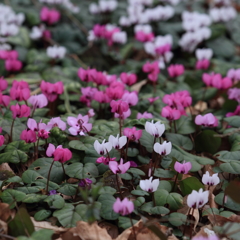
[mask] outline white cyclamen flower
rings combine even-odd
[[[119,134],[118,133],[117,137],[115,137],[112,135],[109,136],[109,141],[112,145],[113,148],[117,149],[121,149],[127,142],[127,137],[125,136],[123,136],[119,138]]]
[[[203,191],[202,187],[198,192],[194,190],[193,190],[191,194],[188,195],[187,201],[187,205],[191,208],[196,208],[194,209],[200,208],[205,205],[208,201],[209,193],[209,191]]]
[[[154,151],[159,154],[165,156],[163,155],[167,155],[170,154],[172,147],[172,146],[171,142],[167,142],[165,140],[162,144],[158,143],[158,142],[154,144]]]
[[[206,185],[212,186],[217,185],[220,181],[220,180],[217,173],[216,173],[211,176],[210,175],[208,171],[206,171],[206,172],[203,176],[202,178],[202,182]]]
[[[105,143],[105,138],[102,143],[101,145],[98,141],[99,140],[95,140],[94,145],[95,150],[99,153],[97,154],[104,155],[108,153],[106,152],[110,152],[112,148],[112,144],[109,142]]]
[[[64,57],[66,53],[66,48],[62,46],[51,46],[53,47],[48,47],[47,49],[47,53],[48,57],[53,58],[60,58],[60,59],[64,58]]]
[[[212,49],[204,48],[202,49],[197,49],[195,53],[197,59],[200,60],[206,59],[209,60],[212,58],[213,53]]]
[[[159,183],[159,179],[156,179],[152,181],[152,178],[154,177],[150,177],[149,179],[144,180],[140,180],[140,188],[145,191],[150,192],[155,192],[157,190]]]
[[[161,137],[165,130],[165,125],[160,123],[160,121],[159,121],[155,123],[154,124],[152,119],[152,122],[146,122],[145,126],[145,130],[150,134],[155,137]]]

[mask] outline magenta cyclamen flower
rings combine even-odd
[[[44,7],[41,9],[40,16],[41,21],[47,22],[50,25],[59,21],[61,15],[59,14],[61,13],[54,9],[51,10],[46,7]]]
[[[12,86],[10,90],[10,96],[12,100],[23,101],[25,101],[29,99],[30,95],[30,89],[28,83],[24,81],[18,81],[14,80]]]
[[[50,127],[40,121],[40,123],[38,123],[33,119],[29,118],[27,124],[28,128],[32,130],[33,131],[38,132],[38,137],[42,139],[46,139],[49,137],[50,131],[49,133]]]
[[[37,141],[36,132],[34,132],[34,131],[30,129],[31,130],[23,130],[20,136],[20,139],[25,141],[27,143],[33,143]]]
[[[197,115],[195,119],[195,124],[197,125],[201,125],[207,127],[217,127],[218,125],[218,119],[211,113],[207,113],[209,114],[203,115],[205,116]]]
[[[65,148],[62,148],[62,145],[59,145],[56,149],[54,145],[50,143],[46,152],[46,154],[48,157],[52,157],[52,156],[54,157],[54,161],[58,161],[62,163],[63,163],[71,159],[72,157],[72,153],[69,149]]]
[[[25,105],[20,105],[16,104],[15,107],[13,104],[10,108],[10,109],[12,112],[13,119],[16,119],[16,117],[20,118],[25,117],[29,117],[30,115],[30,107],[29,107]]]
[[[124,88],[125,88],[123,83],[119,82],[112,82],[108,88],[106,89],[106,93],[110,99],[116,100],[121,98],[123,96],[124,92]]]
[[[171,121],[174,120],[176,120],[180,118],[181,117],[181,113],[178,109],[172,108],[168,106],[166,106],[162,108],[161,115],[162,116],[166,118]]]
[[[7,89],[8,84],[6,80],[2,77],[0,79],[0,91],[3,91]]]
[[[133,141],[137,141],[141,138],[142,134],[142,130],[136,130],[136,127],[131,128],[133,129],[129,128],[125,128],[123,132],[123,134],[129,138],[129,140]]]
[[[123,215],[127,215],[133,212],[134,208],[134,206],[133,202],[129,200],[126,198],[124,198],[121,202],[120,198],[117,198],[114,204],[113,203],[113,208],[114,212],[119,213],[119,214],[125,216]]]
[[[129,86],[133,85],[135,82],[136,84],[137,78],[136,74],[126,73],[124,72],[120,74],[120,78],[122,82]]]
[[[0,145],[1,147],[4,143],[5,139],[3,135],[0,135]],[[0,134],[2,132],[2,128],[0,126]]]
[[[190,208],[194,208],[197,209],[202,207],[208,202],[209,192],[210,191],[203,191],[202,187],[198,192],[194,190],[193,190],[191,194],[189,194],[187,200],[187,204]]]
[[[110,161],[115,161],[116,159],[116,157],[112,158],[102,156],[100,157],[96,160],[96,163],[103,163],[104,165],[108,165]]]
[[[84,179],[81,179],[79,183],[78,182],[78,186],[83,188],[87,187],[89,190],[91,188],[92,180],[88,178]]]
[[[123,174],[127,172],[127,171],[130,167],[130,162],[125,162],[127,163],[123,164],[123,159],[121,158],[119,165],[118,162],[114,161],[110,161],[109,163],[109,167],[114,174],[118,174],[116,173]]]
[[[53,83],[45,82],[43,79],[40,85],[41,90],[46,97],[47,97],[48,101],[52,102],[56,100],[58,95],[62,94],[64,90],[63,84],[64,83],[60,82]]]
[[[1,91],[0,94],[0,105],[3,105],[5,107],[9,105],[11,98],[7,95],[2,95]]]
[[[178,162],[175,162],[174,167],[175,171],[177,171],[177,172],[182,174],[186,174],[191,170],[192,166],[191,162],[185,162],[185,160],[182,164]]]
[[[142,66],[144,67],[142,68],[144,72],[148,73],[148,79],[153,82],[156,82],[158,78],[158,73],[159,75],[160,71],[158,64],[159,66],[158,62],[156,62],[150,63],[148,62]]]
[[[183,74],[185,69],[184,70],[184,66],[180,64],[173,64],[169,66],[168,69],[167,69],[170,76],[170,77],[174,78],[172,77],[177,77]]]
[[[129,106],[127,102],[120,100],[118,101],[112,100],[110,104],[111,108],[112,108],[111,111],[111,112],[116,113],[120,115],[124,114],[123,113],[128,111],[129,110]]]

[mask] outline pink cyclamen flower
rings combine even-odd
[[[44,7],[41,9],[40,16],[41,21],[47,22],[50,26],[51,25],[59,21],[60,17],[61,17],[60,12],[56,11],[58,10],[53,9],[51,10],[46,7]]]
[[[130,141],[137,141],[141,138],[142,134],[142,130],[136,130],[136,127],[132,127],[134,128],[125,128],[123,132],[124,135],[128,137]]]
[[[34,132],[34,131],[30,129],[31,130],[23,130],[20,136],[20,139],[23,140],[27,143],[35,143],[37,141],[36,132]]]
[[[240,116],[240,105],[238,105],[234,112],[228,112],[226,115],[226,117],[235,116]]]
[[[30,89],[28,83],[24,81],[18,81],[14,80],[12,84],[12,86],[10,90],[10,96],[12,100],[23,101],[25,101],[29,99],[30,95]]]
[[[220,240],[217,235],[213,234],[215,235],[210,235],[207,237],[200,236],[196,237],[193,237],[192,240]]]
[[[91,131],[92,127],[92,124],[87,122],[89,121],[89,119],[88,115],[82,116],[80,113],[77,118],[73,117],[68,117],[67,119],[67,123],[72,127],[68,129],[71,134],[75,136],[78,135],[84,136],[84,135],[90,131]]]
[[[138,101],[138,95],[136,91],[130,92],[127,91],[123,94],[122,99],[122,100],[128,103],[130,107],[133,106],[137,105]]]
[[[116,159],[116,157],[112,158],[102,156],[100,157],[96,160],[96,163],[103,163],[105,165],[109,165],[110,160],[111,161],[115,161]]]
[[[124,114],[120,115],[116,113],[114,113],[114,118],[126,119],[127,118],[131,115],[131,111],[129,108],[128,111],[122,113]]]
[[[48,157],[52,157],[52,156],[54,157],[54,161],[58,161],[62,163],[63,163],[71,159],[72,157],[72,153],[69,149],[65,148],[62,148],[62,145],[59,145],[56,149],[54,145],[50,143],[47,149],[46,154]]]
[[[5,140],[4,136],[2,135],[0,135],[0,146],[2,146],[4,144]]]
[[[174,120],[176,120],[180,118],[181,117],[181,113],[178,109],[172,108],[168,106],[166,106],[162,108],[161,115],[162,116],[166,118],[171,121]]]
[[[173,64],[169,66],[168,69],[167,69],[170,76],[170,77],[174,78],[172,77],[177,77],[183,74],[185,69],[184,70],[184,66],[180,64]]]
[[[121,99],[122,95],[123,97],[124,92],[124,88],[125,88],[123,83],[119,82],[112,82],[108,88],[106,89],[106,93],[110,99],[116,100]]]
[[[136,118],[139,119],[143,118],[146,119],[153,118],[153,115],[150,113],[146,112],[142,113],[144,114],[138,113]]]
[[[20,118],[25,117],[29,117],[30,115],[30,107],[29,107],[25,105],[21,105],[15,104],[17,105],[12,105],[10,108],[10,109],[12,112],[13,119],[16,119],[16,117]]]
[[[0,105],[3,105],[5,107],[9,105],[11,98],[7,95],[3,95],[0,91]]]
[[[150,102],[151,105],[153,103],[160,98],[159,95],[158,97],[152,98],[153,97],[149,98],[148,97],[148,101]]]
[[[137,79],[137,75],[136,74],[126,73],[124,72],[120,74],[120,77],[121,81],[129,86],[134,85],[132,84],[136,83]]]
[[[156,82],[158,78],[158,74],[160,73],[159,65],[157,61],[156,62],[150,63],[148,62],[144,64],[142,69],[143,69],[144,72],[149,73],[148,75],[148,79],[153,82]]]
[[[38,95],[34,95],[29,98],[28,101],[33,107],[34,109],[38,108],[42,108],[46,106],[47,106],[48,102],[47,98],[44,94],[40,94]]]
[[[187,201],[187,205],[191,208],[197,209],[202,207],[208,202],[209,192],[210,191],[203,191],[202,187],[198,192],[194,190],[193,190],[191,194],[188,195]]]
[[[134,206],[133,202],[129,200],[126,198],[124,198],[121,202],[120,198],[117,198],[114,204],[113,203],[113,208],[114,212],[119,213],[119,214],[125,216],[123,215],[127,215],[133,212],[134,210]]]
[[[7,59],[5,62],[5,69],[10,72],[15,72],[21,70],[22,66],[22,62],[16,59]]]
[[[191,170],[192,166],[191,162],[186,162],[184,161],[183,163],[175,162],[174,167],[175,171],[177,171],[177,172],[182,174],[186,174]]]
[[[38,132],[38,137],[42,139],[47,139],[49,136],[50,132],[49,131],[50,129],[51,128],[44,123],[41,123],[41,120],[40,123],[37,123],[34,119],[30,118],[29,118],[27,122],[27,124],[28,128],[32,130],[33,131]]]
[[[197,125],[201,125],[207,127],[217,127],[218,125],[218,119],[211,113],[207,113],[209,114],[203,115],[205,116],[197,115],[195,119],[195,124]]]
[[[66,130],[66,123],[63,121],[62,121],[60,117],[56,117],[54,118],[53,118],[49,121],[47,125],[49,129],[49,130],[53,128],[53,127],[57,127],[64,131]]]
[[[210,175],[208,171],[206,171],[206,172],[202,177],[202,181],[205,185],[212,186],[217,185],[220,181],[220,180],[217,173],[216,173],[211,176]]]
[[[53,83],[45,82],[43,79],[40,85],[41,90],[46,97],[47,97],[48,101],[52,102],[56,100],[58,95],[62,94],[64,90],[63,84],[64,83],[60,82]]]
[[[111,111],[111,112],[116,113],[120,115],[124,114],[123,113],[128,111],[129,110],[129,106],[127,102],[120,100],[118,101],[112,100],[110,104],[111,108],[112,108]]]
[[[114,174],[123,174],[127,172],[127,171],[130,167],[130,163],[129,161],[124,164],[123,163],[123,159],[121,158],[119,165],[118,162],[114,161],[110,161],[109,163],[109,167]]]
[[[3,91],[7,89],[8,84],[6,80],[2,77],[0,79],[0,91]]]
[[[229,69],[227,73],[227,77],[233,80],[234,82],[235,83],[239,81],[240,79],[240,69]]]
[[[210,61],[207,59],[201,59],[203,60],[198,60],[196,63],[195,68],[199,70],[202,69],[203,70],[207,70],[208,69],[210,65]]]

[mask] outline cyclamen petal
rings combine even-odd
[[[152,181],[152,178],[154,177],[150,177],[150,179],[142,180],[140,180],[140,188],[145,191],[150,192],[155,192],[157,190],[159,183],[159,179],[156,179]]]

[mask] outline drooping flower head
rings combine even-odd
[[[109,163],[109,167],[114,174],[118,174],[116,173],[123,174],[127,172],[127,171],[130,167],[130,163],[129,161],[124,164],[123,165],[123,160],[121,157],[120,163],[119,163],[115,161],[110,161]]]
[[[117,198],[114,204],[113,203],[113,208],[114,212],[118,213],[124,216],[125,215],[127,215],[133,212],[134,208],[134,205],[132,201],[130,201],[126,198],[124,198],[121,202],[120,198]]]
[[[193,190],[191,194],[188,195],[187,201],[187,205],[191,208],[197,209],[202,207],[208,202],[209,192],[210,191],[203,191],[202,187],[198,192],[194,190]]]
[[[172,147],[172,146],[171,142],[167,142],[165,140],[162,144],[158,143],[158,142],[154,144],[154,151],[159,154],[163,156],[170,154]]]
[[[177,172],[182,174],[186,174],[191,170],[192,166],[191,162],[185,162],[185,160],[182,164],[178,162],[175,162],[174,167],[175,171],[177,171]]]
[[[129,140],[133,141],[137,141],[141,138],[142,134],[142,130],[136,130],[136,127],[132,127],[134,128],[125,128],[123,132],[123,134],[129,138]]]
[[[157,190],[159,183],[159,179],[152,180],[153,177],[149,177],[151,178],[144,180],[140,180],[140,188],[145,191],[150,192],[155,192]]]
[[[217,185],[220,181],[220,180],[217,173],[216,173],[211,176],[210,175],[208,171],[206,171],[206,172],[202,177],[202,181],[205,185],[212,186]]]

